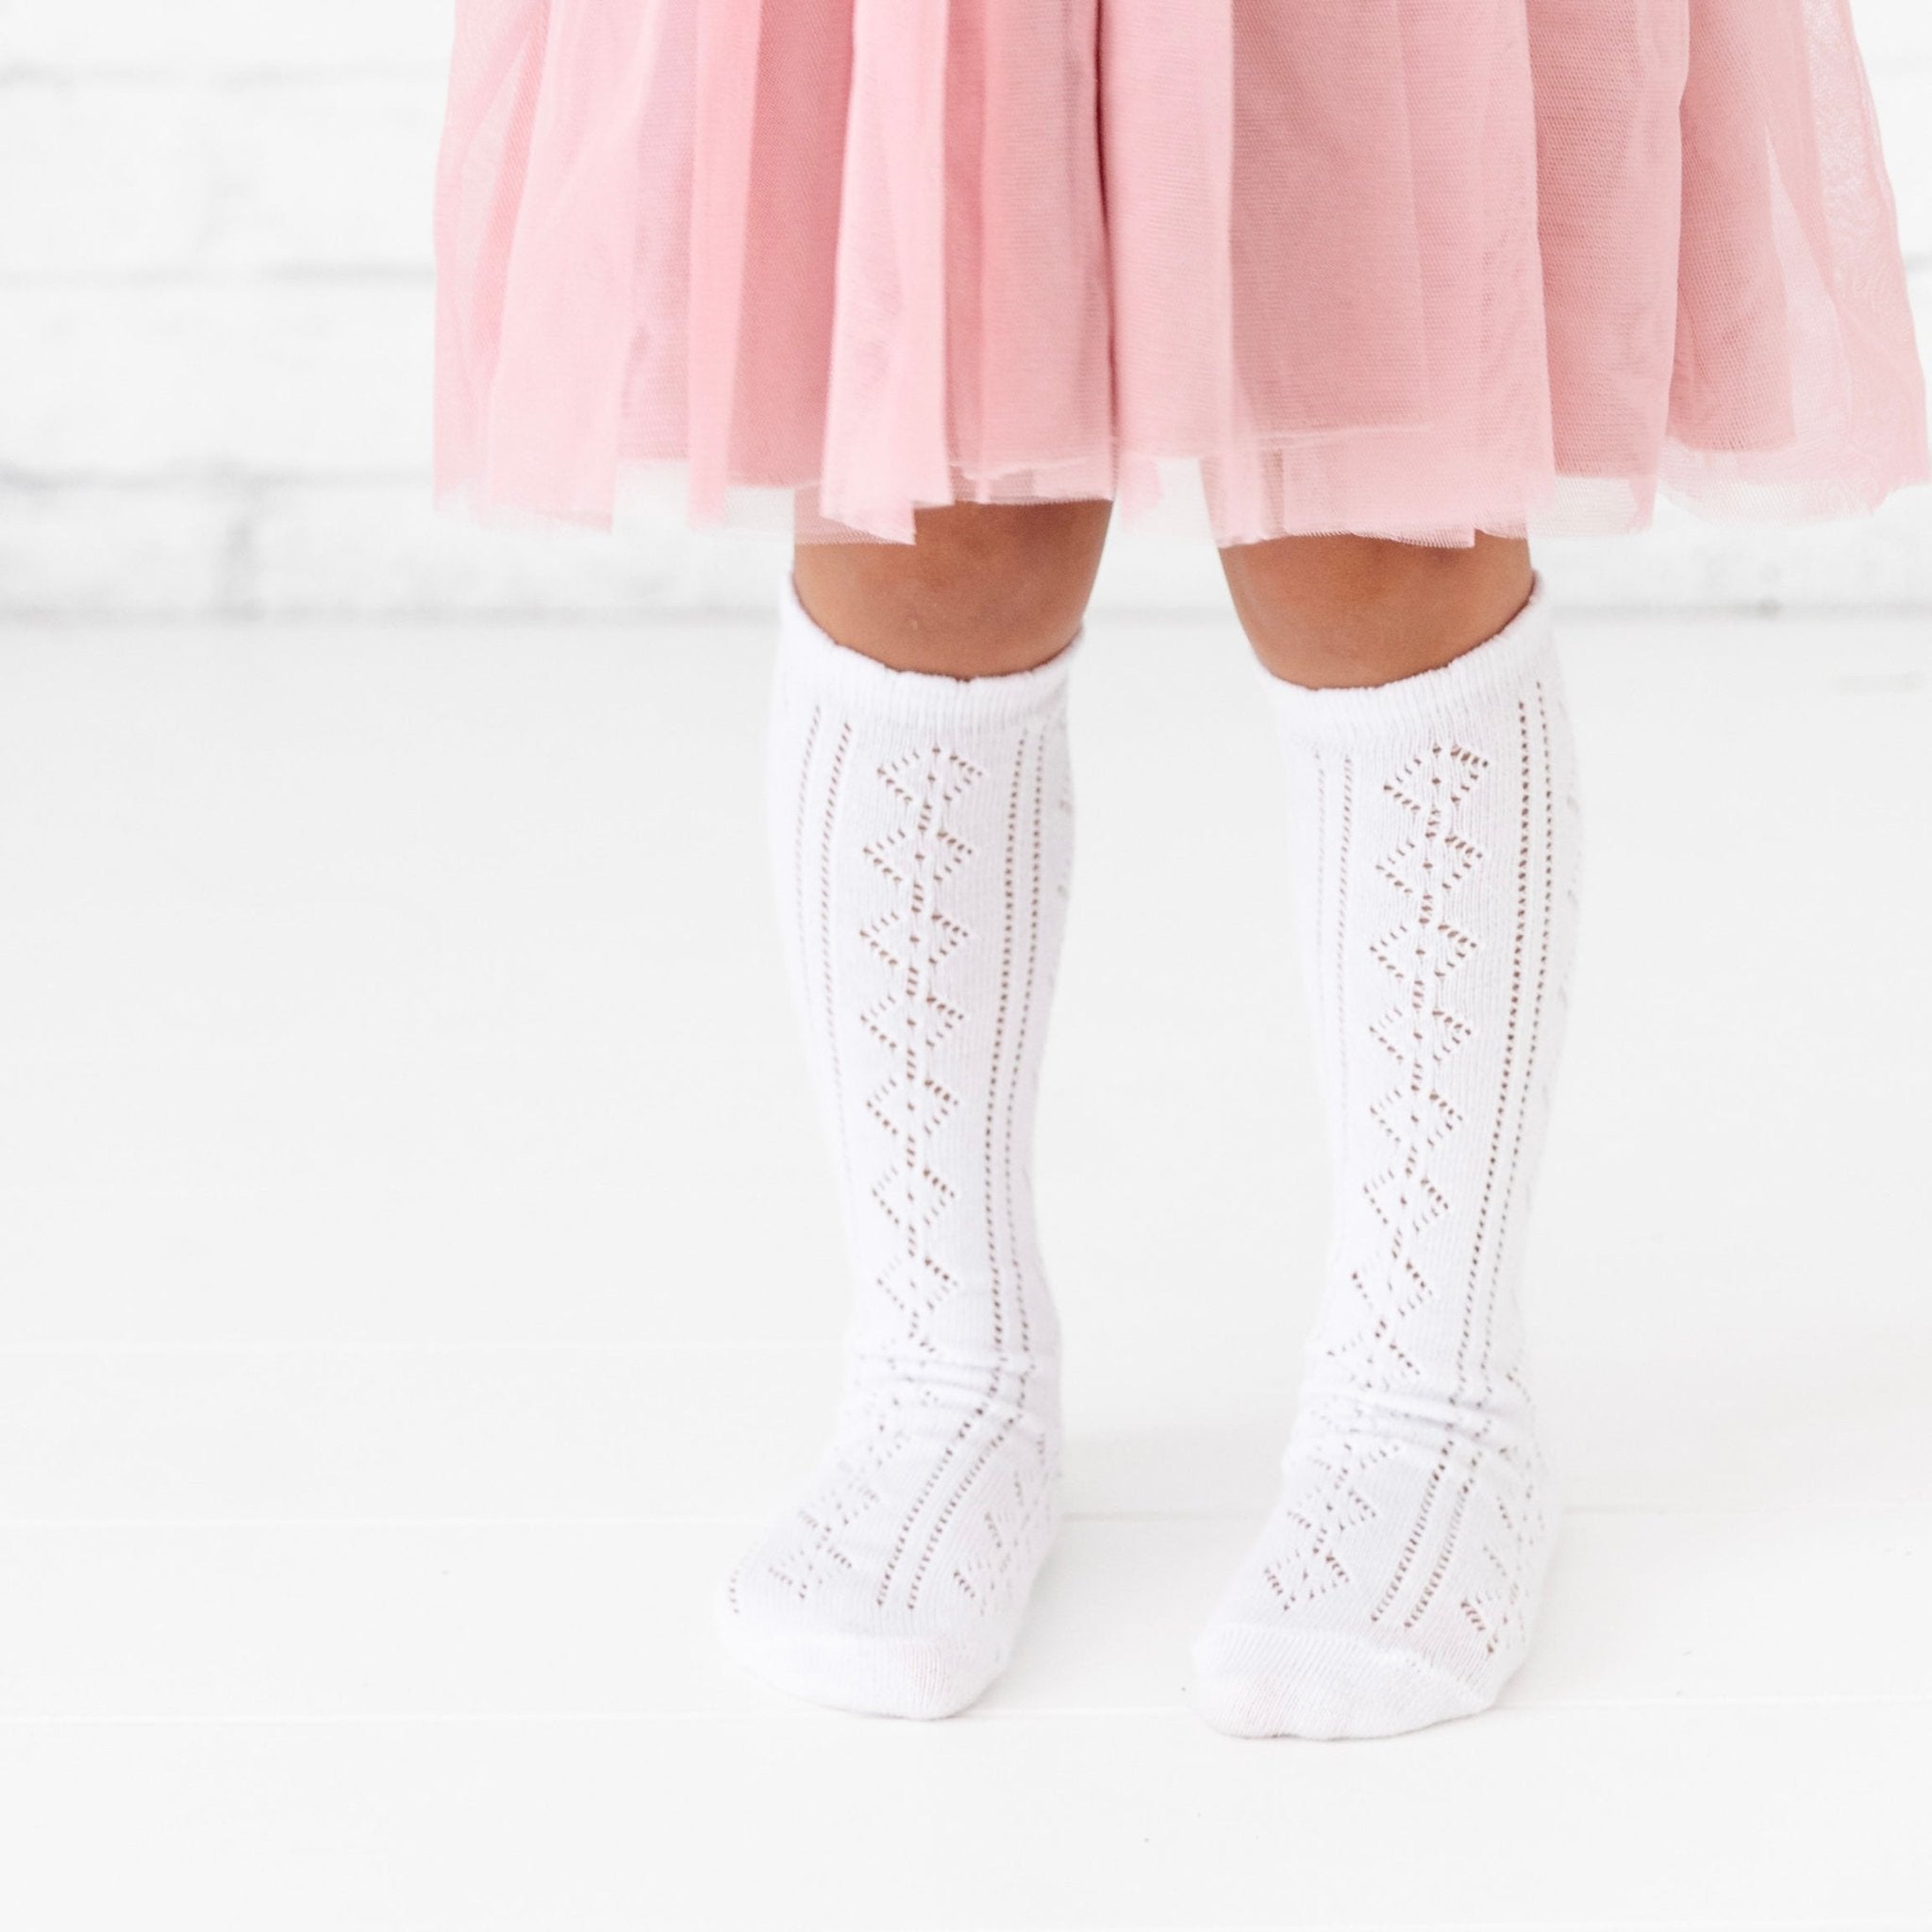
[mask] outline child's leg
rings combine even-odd
[[[1194,1698],[1208,1722],[1239,1735],[1366,1736],[1403,1731],[1486,1707],[1524,1654],[1554,1518],[1531,1407],[1518,1300],[1531,1198],[1562,1035],[1576,917],[1579,834],[1574,756],[1546,599],[1521,543],[1487,542],[1461,554],[1339,540],[1254,546],[1222,553],[1277,724],[1288,777],[1290,870],[1328,1104],[1336,1191],[1328,1272],[1276,1506],[1196,1644]]]
[[[1089,503],[1038,508],[956,508],[922,514],[916,545],[805,545],[781,591],[780,635],[770,714],[768,802],[771,864],[784,949],[837,1166],[854,1287],[843,1401],[821,1467],[721,1586],[717,1615],[725,1644],[746,1667],[801,1695],[851,1709],[935,1718],[968,1705],[1005,1665],[1035,1574],[1058,1525],[1060,1436],[1057,1324],[1036,1238],[1030,1172],[1034,1102],[1069,891],[1074,822],[1066,731],[1068,675],[1111,506]]]
[[[1479,534],[1470,550],[1406,544],[1355,537],[1301,538],[1230,547],[1219,553],[1237,613],[1263,668],[1274,677],[1310,688],[1378,687],[1442,665],[1497,633],[1522,609],[1530,593],[1533,574],[1527,544]]]
[[[818,625],[844,645],[896,669],[970,678],[1021,672],[1052,658],[1078,629],[1095,579],[1113,506],[1105,500],[1054,504],[961,505],[917,511],[915,543],[831,542],[798,545],[793,573],[800,599]]]

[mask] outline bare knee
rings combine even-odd
[[[1498,632],[1524,608],[1533,582],[1527,543],[1479,533],[1472,549],[1437,548],[1352,536],[1290,538],[1223,549],[1220,556],[1238,615],[1256,654],[1273,674],[1307,687],[1374,686],[1439,667]]]
[[[843,542],[798,545],[793,574],[800,600],[818,625],[841,643],[896,668],[964,677],[1011,673],[1042,663],[1065,646],[1081,622],[1097,572],[1112,505],[1106,500],[1004,505],[959,504],[916,511],[914,543]]]

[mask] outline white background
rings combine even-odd
[[[291,615],[746,608],[761,592],[745,558],[776,554],[759,539],[685,536],[671,523],[616,542],[572,535],[483,536],[429,509],[430,195],[450,8],[423,0],[338,0],[320,8],[249,0],[92,0],[86,6],[0,0],[0,613]],[[1551,546],[1545,561],[1571,606],[1932,605],[1932,491],[1920,491],[1871,522],[1800,532],[1724,530],[1669,515],[1644,542]],[[1921,0],[1856,0],[1923,316],[1932,315],[1932,9]],[[1210,556],[1110,553],[1101,608],[1218,609],[1223,593]]]

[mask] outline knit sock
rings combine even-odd
[[[1502,632],[1446,665],[1379,688],[1308,690],[1260,671],[1286,763],[1291,882],[1319,1045],[1335,1185],[1333,1241],[1276,1505],[1195,1643],[1193,1694],[1198,1712],[1219,1729],[1241,1736],[1365,1737],[1403,1732],[1489,1707],[1525,1651],[1557,1512],[1533,1416],[1519,1297],[1533,1189],[1565,1024],[1582,858],[1574,755],[1545,589],[1539,579],[1527,607]]]
[[[808,1038],[821,1114],[840,1163],[844,1237],[856,1288],[837,1426],[820,1468],[720,1587],[716,1621],[727,1650],[750,1671],[805,1698],[858,1711],[940,1717],[972,1703],[1005,1666],[1037,1571],[1058,1528],[1060,1448],[1058,1328],[1036,1231],[1030,1170],[1037,1087],[1070,887],[1074,817],[1066,725],[1068,672],[1084,634],[1030,671],[966,679],[893,669],[833,640],[807,613],[787,573],[767,741],[770,853],[787,965]]]

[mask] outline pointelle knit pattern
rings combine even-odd
[[[1006,1665],[1032,1584],[1059,1524],[1058,1332],[1035,1225],[1031,1171],[1035,1101],[1070,888],[1074,817],[1066,724],[1068,677],[1082,634],[1033,670],[967,679],[895,669],[835,641],[807,612],[786,573],[768,732],[768,832],[779,927],[825,1129],[836,1153],[854,1298],[837,1424],[819,1467],[720,1586],[716,1622],[728,1651],[750,1671],[801,1696],[853,1710],[929,1719],[974,1700]]]
[[[1531,1205],[1567,1015],[1582,868],[1575,756],[1546,591],[1541,581],[1508,627],[1445,666],[1381,687],[1314,691],[1260,672],[1285,762],[1291,890],[1318,1039],[1335,1179],[1333,1241],[1277,1502],[1195,1644],[1192,1698],[1208,1722],[1240,1736],[1365,1737],[1406,1731],[1488,1707],[1524,1655],[1557,1514],[1532,1403],[1521,1299]]]

